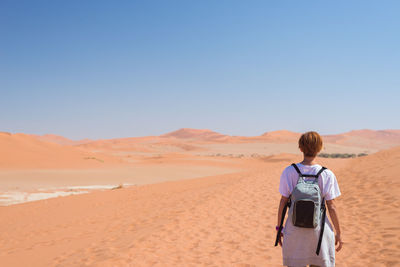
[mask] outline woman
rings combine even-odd
[[[294,226],[292,220],[293,204],[290,206],[286,223],[279,238],[279,243],[282,247],[283,261],[283,265],[287,266],[296,267],[310,265],[310,266],[331,267],[335,265],[335,245],[339,245],[336,249],[338,252],[342,247],[343,243],[341,239],[341,234],[338,214],[335,203],[335,199],[341,194],[339,188],[335,175],[332,171],[327,169],[322,171],[318,178],[318,184],[320,191],[321,197],[326,200],[326,205],[335,229],[335,234],[327,217],[325,224],[320,249],[319,255],[316,254],[316,248],[319,240],[320,228],[320,224],[315,228],[306,228]],[[315,175],[321,170],[322,166],[316,163],[315,159],[317,155],[321,150],[323,144],[321,136],[316,132],[307,132],[302,135],[299,140],[299,148],[303,153],[304,158],[302,162],[295,164],[301,173]],[[277,229],[278,231],[283,211],[298,181],[299,175],[295,167],[291,165],[285,168],[281,176],[279,190],[281,197],[278,213],[278,224]]]

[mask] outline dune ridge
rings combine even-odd
[[[208,129],[198,129],[186,128],[182,128],[175,131],[161,135],[161,137],[172,137],[182,139],[192,139],[211,140],[223,138],[227,136],[213,131]]]
[[[85,138],[86,139],[76,140],[72,140],[67,138],[63,136],[52,134],[46,134],[42,135],[30,135],[33,136],[39,140],[47,142],[50,142],[62,145],[77,145],[92,142],[93,140]]]
[[[323,136],[325,142],[330,143],[345,145],[372,147],[377,148],[381,150],[386,149],[400,145],[400,130],[373,130],[365,129],[363,130],[355,130],[348,132],[340,134],[334,135],[327,135]]]
[[[242,156],[249,156],[253,154],[266,155],[285,153],[299,153],[296,143],[301,134],[284,130],[267,132],[259,136],[231,136],[222,134],[206,129],[198,129],[182,128],[182,129],[158,136],[133,137],[97,140],[89,140],[73,141],[57,135],[45,135],[41,136],[18,133],[14,134],[0,132],[0,169],[39,168],[85,168],[99,167],[114,164],[132,164],[144,158],[178,153],[193,156],[227,155]],[[369,154],[400,145],[400,130],[384,130],[380,131],[366,130],[359,130],[337,135],[330,135],[322,136],[325,142],[323,153],[365,153]]]
[[[107,155],[82,150],[76,147],[70,146],[65,146],[51,142],[42,141],[33,136],[20,133],[14,134],[4,133],[0,133],[0,145],[1,149],[0,154],[0,169],[43,168],[71,168],[94,167],[100,167],[109,164],[117,164],[121,162],[120,159]]]

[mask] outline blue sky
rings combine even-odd
[[[37,134],[54,133],[74,139],[159,135],[182,127],[208,129],[231,135],[258,135],[268,131],[283,129],[301,132],[314,129],[324,134],[344,132],[354,129],[400,129],[400,49],[400,5],[398,1],[8,1],[1,0],[0,7],[0,131],[33,133]]]

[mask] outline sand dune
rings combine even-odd
[[[277,152],[296,153],[297,149],[296,144],[301,133],[299,133],[283,130],[279,131],[267,132],[259,136],[233,136],[221,134],[207,129],[197,129],[183,128],[176,131],[158,136],[109,139],[110,140],[98,140],[78,146],[93,152],[99,151],[104,152],[111,151],[113,155],[126,154],[130,152],[137,155],[172,153],[190,153],[199,152],[203,155],[207,154],[218,153],[223,154],[229,151],[235,151],[238,154],[258,153],[272,154],[253,147],[277,147]],[[374,131],[370,130],[361,130],[335,135],[327,135],[323,136],[325,143],[325,153],[373,153],[381,150],[400,145],[400,130],[394,130]],[[294,149],[285,148],[290,147]]]
[[[161,137],[172,137],[182,139],[194,139],[208,141],[212,140],[221,139],[227,136],[207,129],[197,129],[185,128],[181,128],[181,129],[168,133],[161,135]]]
[[[197,129],[183,128],[176,131],[159,136],[120,138],[104,140],[98,140],[77,146],[91,152],[100,152],[114,156],[125,157],[138,157],[160,155],[167,153],[181,153],[191,155],[201,155],[206,156],[219,154],[223,155],[230,154],[238,156],[256,154],[267,155],[283,153],[299,153],[297,147],[297,143],[300,133],[293,132],[284,130],[265,133],[259,136],[233,136],[225,135],[206,129]],[[381,150],[400,145],[400,141],[398,138],[400,131],[392,130],[384,131],[357,131],[336,135],[332,135],[324,136],[325,144],[323,153],[352,153],[356,154],[363,153],[371,154]]]
[[[264,142],[272,142],[276,143],[289,142],[296,142],[301,134],[285,130],[267,132],[259,136],[233,136],[222,134],[212,131],[208,129],[200,129],[182,128],[176,131],[161,135],[161,137],[171,137],[179,139],[183,139],[187,141],[201,141],[211,143],[232,143],[255,142],[261,141]]]
[[[259,169],[254,171],[175,182],[170,182],[69,197],[47,200],[0,208],[2,218],[0,238],[0,261],[11,266],[22,266],[29,264],[36,266],[172,266],[211,265],[228,266],[235,262],[240,263],[264,263],[278,260],[273,258],[272,237],[266,238],[273,231],[268,231],[268,218],[272,219],[274,201],[266,205],[273,191],[270,184],[265,183],[264,170],[260,166],[261,161],[255,161]],[[277,174],[283,162],[279,161],[268,166],[273,172],[266,178],[271,179]],[[34,217],[29,223],[26,217]]]
[[[258,142],[267,143],[297,143],[300,133],[284,130],[266,132],[259,136],[233,136],[221,134],[207,129],[197,129],[183,128],[176,131],[159,136],[162,137],[172,137],[187,141],[206,141],[212,143],[219,143],[223,142],[228,143]],[[333,135],[323,135],[325,143],[337,144],[341,145],[363,147],[373,147],[379,149],[385,149],[400,145],[400,130],[367,130],[356,130],[345,133]]]
[[[346,168],[341,169],[337,174],[340,178],[341,188],[343,195],[340,200],[340,210],[343,220],[343,232],[348,249],[345,249],[341,255],[343,260],[341,266],[395,266],[400,265],[398,254],[400,247],[400,225],[399,227],[400,215],[399,211],[400,205],[400,180],[398,179],[400,171],[400,147],[380,152],[364,158],[353,159]]]
[[[121,160],[107,155],[94,153],[82,150],[78,148],[69,146],[64,146],[54,143],[41,141],[32,136],[24,134],[12,134],[2,132],[0,135],[0,169],[23,169],[32,168],[36,169],[43,168],[71,168],[94,167],[101,167],[110,164],[117,164],[121,162]]]
[[[301,158],[295,155],[285,154],[257,159],[242,159],[248,169],[232,174],[227,174],[180,181],[167,182],[46,200],[0,208],[0,229],[0,262],[7,266],[281,266],[281,255],[280,248],[273,247],[277,208],[279,197],[277,190],[281,171],[288,164]],[[343,251],[337,254],[337,266],[395,266],[400,264],[398,257],[400,227],[396,224],[399,220],[399,199],[400,147],[361,158],[353,159],[319,159],[336,173],[343,194],[338,200],[345,244]]]
[[[159,139],[156,137],[134,137],[132,138],[122,138],[103,140],[99,140],[91,142],[85,144],[77,145],[81,148],[92,151],[129,151],[140,152],[151,153],[156,151],[152,147],[155,142]]]
[[[65,137],[58,135],[50,134],[46,134],[44,135],[30,135],[41,141],[49,142],[58,144],[63,145],[77,145],[91,142],[94,140],[88,139],[76,140],[72,140]]]
[[[262,139],[266,141],[277,142],[296,143],[301,135],[301,133],[298,133],[290,131],[284,130],[279,130],[281,131],[277,131],[267,132],[261,135]]]
[[[182,128],[175,131],[157,136],[134,137],[97,140],[84,139],[76,141],[57,135],[52,134],[40,135],[30,135],[41,141],[49,142],[64,145],[77,145],[91,149],[98,147],[105,149],[119,147],[118,149],[129,149],[137,151],[153,151],[149,148],[153,145],[161,145],[173,142],[173,146],[177,146],[177,144],[183,144],[195,146],[196,144],[223,143],[252,143],[256,142],[267,143],[297,143],[300,133],[284,130],[267,132],[258,136],[234,136],[223,134],[207,129]],[[330,135],[323,135],[325,143],[354,147],[366,147],[380,150],[400,145],[400,130],[356,130],[340,134]],[[124,145],[128,146],[125,148],[121,147]]]
[[[328,143],[350,146],[375,148],[381,150],[386,149],[400,145],[400,130],[381,130],[377,131],[371,130],[356,130],[345,133],[336,135],[327,135],[323,136],[325,142]]]
[[[175,153],[179,152],[196,151],[200,151],[205,150],[197,144],[190,143],[183,141],[169,138],[151,137],[136,137],[132,138],[121,138],[117,139],[101,140],[88,143],[77,146],[88,151],[101,152],[117,156],[136,155],[140,155],[147,156],[156,154]]]
[[[95,187],[111,188],[119,184],[130,184],[134,186],[114,190],[96,191],[89,194],[60,197],[4,207],[0,207],[0,266],[281,266],[280,249],[273,247],[277,206],[279,198],[277,190],[281,171],[286,165],[301,159],[296,143],[299,134],[285,131],[273,132],[254,137],[226,136],[207,130],[182,129],[163,136],[156,136],[99,140],[81,144],[72,144],[62,138],[49,136],[47,141],[32,135],[0,133],[0,189],[16,202],[60,195],[77,194]],[[317,159],[323,164],[336,172],[343,195],[338,200],[346,247],[337,256],[337,266],[395,266],[400,264],[397,255],[400,247],[399,204],[400,147],[394,147],[398,141],[399,130],[372,131],[364,130],[325,137],[325,152],[346,153],[373,152],[387,146],[392,148],[364,157],[353,159]],[[38,192],[38,186],[46,190]],[[14,201],[0,197],[5,201]]]

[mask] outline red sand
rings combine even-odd
[[[165,142],[158,146],[151,143],[154,138],[141,138],[140,145],[146,144],[158,152],[151,154],[136,154],[128,149],[133,139],[102,141],[106,148],[101,153],[85,150],[83,146],[63,146],[38,140],[34,137],[20,134],[12,135],[0,133],[1,155],[1,173],[24,171],[46,172],[64,174],[57,178],[47,177],[47,183],[53,183],[55,178],[66,184],[75,179],[87,183],[94,182],[84,173],[89,169],[102,173],[97,176],[97,181],[110,178],[113,182],[138,172],[142,184],[150,181],[159,183],[43,200],[4,207],[0,207],[0,266],[281,266],[281,249],[273,246],[275,235],[276,213],[279,200],[278,185],[281,172],[285,166],[300,159],[300,155],[286,154],[252,157],[220,156],[208,157],[196,155],[203,150],[190,150],[186,153],[175,153],[171,147],[166,146],[169,137],[154,137]],[[399,200],[400,146],[364,157],[353,159],[317,159],[336,173],[342,194],[338,199],[339,212],[345,244],[343,250],[337,254],[337,266],[399,266],[398,252],[400,247]],[[34,176],[25,173],[18,176],[22,183],[34,183]],[[166,180],[190,178],[193,172],[207,177],[173,181],[161,182]],[[101,157],[102,161],[84,159],[88,157]],[[178,144],[179,138],[175,137],[171,144]],[[193,141],[192,146],[205,147]],[[392,135],[386,145],[396,139]],[[76,172],[76,176],[69,176],[68,172]],[[134,172],[128,171],[132,166],[136,168]],[[227,174],[216,175],[220,170]],[[9,178],[8,183],[12,184],[15,180]]]
[[[284,156],[249,163],[249,170],[237,173],[149,185],[40,201],[0,208],[1,219],[0,246],[0,261],[5,266],[281,266],[281,250],[273,246],[277,208],[279,197],[277,191],[280,173],[285,166],[300,158]],[[400,218],[399,207],[399,197],[400,147],[366,157],[348,160],[320,160],[336,173],[343,194],[338,200],[339,209],[345,244],[343,250],[337,254],[337,266],[394,266],[399,263],[398,256],[400,228],[398,222]]]

